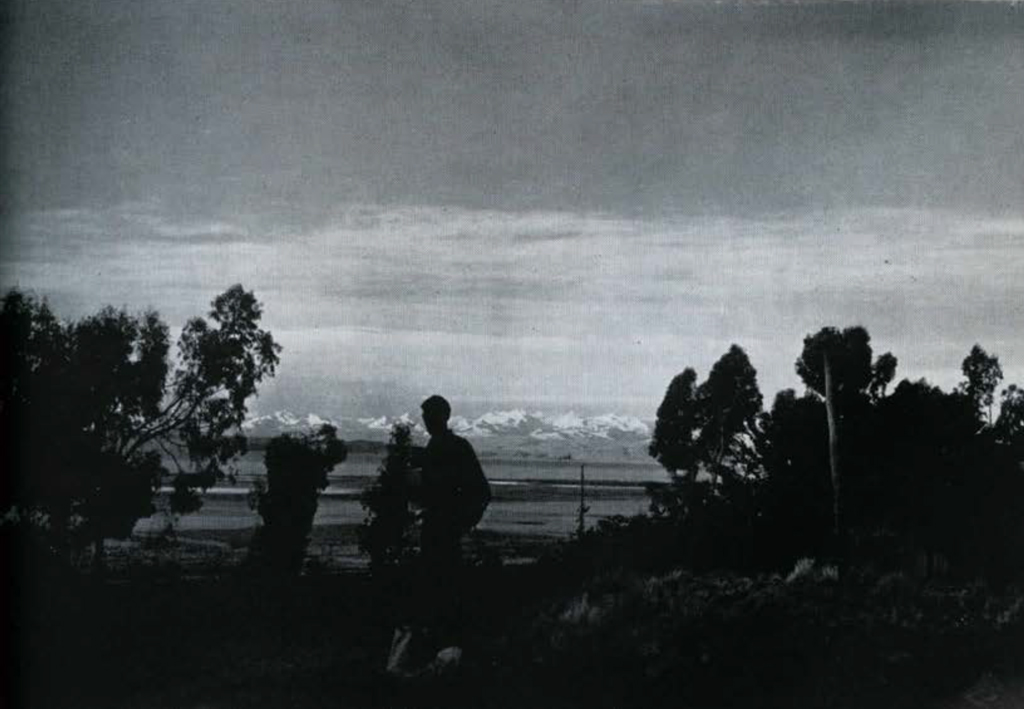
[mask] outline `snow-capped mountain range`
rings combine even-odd
[[[524,449],[571,449],[581,444],[594,445],[610,445],[639,448],[651,438],[652,425],[636,417],[611,413],[594,416],[582,416],[572,412],[553,414],[514,409],[489,412],[475,418],[453,416],[449,423],[451,429],[458,434],[474,440],[476,446],[485,450]],[[400,422],[410,425],[415,435],[423,439],[426,435],[419,418],[406,413],[396,416],[330,418],[313,413],[300,416],[288,411],[278,411],[269,414],[252,416],[242,426],[248,436],[267,437],[283,433],[310,430],[326,423],[336,426],[340,438],[348,440],[386,440],[393,425]]]

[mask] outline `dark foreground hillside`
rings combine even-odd
[[[15,706],[46,707],[797,707],[1016,707],[1024,704],[1024,595],[1010,591],[995,593],[979,587],[920,586],[904,576],[850,577],[841,584],[814,569],[790,579],[694,575],[680,571],[648,576],[624,573],[580,579],[554,567],[493,568],[476,574],[468,613],[472,628],[461,673],[445,681],[397,684],[381,674],[398,604],[409,601],[400,586],[387,589],[364,575],[306,576],[287,584],[238,576],[200,581],[153,577],[99,583],[83,577],[56,577],[24,585],[19,601],[11,606],[14,649]]]

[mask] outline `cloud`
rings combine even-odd
[[[144,0],[131,15],[52,0],[27,3],[9,38],[7,73],[5,197],[18,208],[111,203],[156,194],[180,207],[175,213],[250,213],[272,206],[311,223],[338,201],[447,204],[504,210],[607,210],[622,214],[762,214],[799,207],[907,204],[981,209],[1020,203],[1024,181],[1020,155],[1024,54],[1019,41],[1024,15],[1019,8],[991,3],[692,3],[651,6],[629,0],[572,3],[532,0],[513,3],[440,0],[420,9],[403,2],[354,3],[310,0],[297,7],[218,0],[182,7]]]
[[[66,244],[85,241],[97,246],[110,242],[118,242],[126,239],[147,242],[157,239],[183,242],[216,243],[248,240],[248,232],[243,226],[223,220],[196,220],[171,214],[167,208],[156,201],[148,202],[128,202],[106,208],[62,208],[47,210],[38,210],[13,216],[13,235],[21,238],[21,247],[43,242]]]
[[[206,310],[211,298],[232,283],[241,282],[264,301],[266,323],[286,344],[281,381],[302,381],[303,396],[340,376],[384,378],[418,392],[440,387],[482,400],[528,400],[532,394],[592,401],[658,399],[669,378],[687,365],[703,371],[734,341],[748,349],[766,392],[798,384],[792,368],[803,337],[824,325],[866,325],[879,351],[892,350],[900,359],[900,376],[927,376],[948,387],[959,378],[959,362],[976,340],[1002,356],[1008,380],[1023,378],[1024,342],[1018,328],[1024,316],[1024,221],[1017,215],[913,209],[857,209],[783,213],[759,218],[717,217],[628,218],[598,213],[481,210],[365,204],[337,207],[328,222],[306,230],[251,215],[180,219],[155,207],[48,214],[15,229],[15,248],[0,256],[0,282],[50,294],[58,311],[77,316],[107,303],[157,307],[173,325]],[[245,239],[204,239],[197,235],[219,232]]]
[[[217,242],[222,243],[247,240],[247,233],[242,229],[234,225],[223,222],[215,222],[184,224],[176,224],[159,221],[151,225],[155,234],[164,238],[180,242],[195,242],[204,243]]]
[[[336,380],[336,371],[427,387],[421,367],[470,397],[487,398],[496,379],[503,396],[656,401],[669,377],[688,364],[704,369],[734,340],[748,347],[767,389],[795,382],[792,363],[803,335],[825,324],[866,324],[880,348],[895,350],[903,372],[955,378],[961,356],[976,339],[1002,355],[1007,371],[1024,359],[1021,320],[1024,224],[1017,207],[1024,196],[1024,70],[1020,8],[987,3],[681,3],[440,0],[420,8],[405,2],[266,4],[213,0],[197,5],[140,1],[135,11],[41,0],[25,4],[7,47],[3,229],[0,282],[48,293],[59,311],[75,317],[107,303],[157,307],[172,324],[205,310],[214,294],[241,281],[265,302],[267,323],[290,338],[281,374],[306,396]]]

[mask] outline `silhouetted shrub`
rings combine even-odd
[[[370,556],[372,569],[377,571],[395,567],[409,560],[414,556],[416,548],[415,534],[416,516],[411,508],[409,496],[412,470],[412,448],[410,426],[396,423],[391,432],[387,452],[378,469],[378,477],[360,498],[367,515],[359,531],[359,549]]]
[[[298,574],[302,568],[320,492],[328,486],[328,473],[348,456],[345,444],[336,438],[336,428],[324,424],[317,432],[295,436],[287,434],[278,436],[271,440],[265,452],[266,480],[256,479],[249,501],[251,507],[257,510],[263,520],[263,526],[257,529],[251,551],[252,558],[265,568],[292,574]]]

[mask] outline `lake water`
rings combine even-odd
[[[529,535],[556,538],[568,537],[578,525],[580,461],[537,459],[483,459],[481,461],[492,487],[493,499],[479,527],[483,530],[512,535]],[[585,467],[585,503],[588,508],[585,518],[588,527],[614,515],[632,515],[646,511],[648,503],[644,483],[665,481],[667,477],[662,468],[650,463],[586,462]],[[264,473],[262,454],[255,452],[243,457],[238,467],[238,481],[233,485],[221,485],[207,491],[202,509],[197,513],[180,517],[174,523],[179,536],[197,532],[220,532],[254,530],[260,523],[260,517],[248,507],[246,497],[255,478]],[[329,475],[329,486],[320,498],[314,522],[314,538],[318,528],[359,525],[367,516],[358,499],[359,493],[375,479],[381,456],[356,453]],[[157,533],[167,525],[169,517],[162,512],[138,522],[136,534],[143,537]],[[166,490],[157,501],[157,508],[166,507]]]
[[[587,461],[544,458],[495,458],[481,457],[481,463],[489,480],[504,480],[509,481],[538,480],[570,482],[578,482],[581,464],[585,466],[586,480],[593,482],[629,482],[639,484],[668,480],[665,471],[650,459],[639,459],[635,461]],[[375,478],[382,456],[370,454],[352,454],[328,476],[332,482],[353,478]],[[239,460],[239,483],[245,488],[254,477],[265,474],[262,452],[251,452]]]

